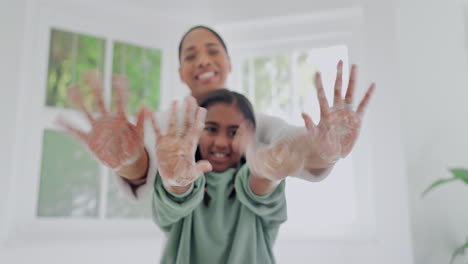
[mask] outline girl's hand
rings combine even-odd
[[[295,151],[299,143],[299,137],[289,137],[271,145],[265,145],[255,142],[254,130],[251,124],[247,122],[243,122],[238,129],[236,133],[236,137],[233,144],[238,151],[245,154],[246,160],[253,176],[269,180],[275,182],[295,173],[299,170],[303,168],[304,160],[304,151]]]
[[[162,134],[153,114],[149,114],[156,137],[156,154],[159,172],[166,187],[177,187],[188,186],[193,182],[202,174],[212,170],[211,164],[205,160],[199,161],[195,163],[195,153],[199,139],[203,130],[206,114],[206,109],[196,106],[196,100],[192,97],[188,97],[186,104],[184,122],[181,129],[177,129],[177,102],[173,101],[170,117],[166,134]]]

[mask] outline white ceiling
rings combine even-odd
[[[326,10],[345,8],[356,6],[360,0],[283,0],[279,1],[267,0],[200,0],[196,1],[190,0],[91,0],[61,0],[61,4],[65,3],[82,4],[97,6],[100,8],[112,8],[139,10],[143,10],[146,12],[154,12],[155,15],[162,14],[176,17],[180,19],[184,17],[190,20],[201,20],[201,22],[224,23],[242,20],[252,20],[260,18],[301,14],[314,13]],[[57,0],[42,0],[46,2],[57,2]]]

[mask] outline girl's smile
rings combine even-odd
[[[244,119],[242,114],[235,106],[222,103],[217,103],[208,107],[204,130],[200,139],[199,145],[200,153],[203,159],[208,160],[211,164],[214,172],[221,172],[237,165],[241,157],[241,155],[233,150],[232,145],[236,132],[239,126]]]

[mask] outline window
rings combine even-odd
[[[348,70],[346,66],[348,57],[346,46],[331,46],[331,47],[308,50],[304,51],[300,50],[288,52],[249,57],[242,60],[242,92],[250,97],[257,110],[280,117],[296,125],[303,125],[303,121],[300,115],[303,111],[312,115],[314,122],[319,120],[319,110],[314,81],[315,73],[320,70],[322,73],[322,77],[326,94],[330,104],[332,103],[333,90],[336,73],[336,64],[340,59],[345,62],[343,80],[348,78]],[[344,90],[347,83],[344,81]]]
[[[82,73],[91,69],[98,69],[101,74],[104,87],[104,95],[108,108],[114,108],[111,104],[114,95],[110,86],[111,74],[117,73],[127,75],[129,79],[128,103],[127,114],[131,116],[135,114],[141,101],[155,110],[159,105],[161,66],[161,51],[122,42],[112,41],[102,38],[55,29],[51,30],[47,78],[47,87],[46,98],[44,106],[46,115],[55,117],[59,112],[66,118],[79,124],[82,120],[78,111],[68,104],[66,97],[68,87],[73,83],[79,83],[84,91],[85,100],[90,109],[95,110],[90,89],[82,81],[80,77]],[[110,171],[92,158],[88,150],[82,145],[67,135],[53,129],[54,118],[46,118],[43,130],[41,164],[37,209],[37,216],[43,218],[94,218],[98,219],[111,218],[147,218],[151,217],[150,197],[143,203],[133,203],[118,190],[115,180]]]
[[[290,124],[303,126],[302,112],[309,113],[316,124],[320,121],[320,110],[317,98],[314,77],[317,71],[322,72],[322,79],[329,103],[333,104],[333,91],[336,74],[336,65],[339,60],[343,60],[343,94],[346,89],[346,81],[349,77],[347,47],[342,44],[328,47],[304,50],[303,49],[269,52],[250,55],[239,61],[241,72],[240,80],[241,92],[248,96],[253,103],[256,110],[287,120]],[[352,154],[336,165],[327,179],[319,183],[304,184],[304,181],[293,178],[288,178],[286,186],[286,193],[288,204],[288,220],[282,227],[280,231],[288,236],[303,237],[333,237],[347,235],[357,220],[357,205]]]

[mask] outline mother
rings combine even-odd
[[[339,159],[349,154],[358,136],[364,111],[375,88],[375,83],[371,85],[356,110],[352,110],[356,71],[356,65],[352,65],[345,99],[341,96],[342,80],[342,61],[337,66],[333,107],[330,108],[323,89],[320,73],[316,73],[315,78],[321,113],[320,122],[316,126],[307,114],[303,114],[306,129],[292,126],[277,118],[257,113],[257,141],[268,145],[266,147],[259,147],[255,155],[248,159],[249,164],[263,162],[267,159],[275,159],[279,161],[278,166],[288,158],[289,151],[302,151],[303,159],[288,163],[291,167],[300,168],[295,176],[310,181],[317,181],[324,178]],[[61,123],[67,130],[84,141],[101,162],[112,169],[118,174],[123,187],[131,192],[136,198],[153,183],[157,169],[157,161],[154,155],[154,144],[144,142],[144,129],[145,109],[140,110],[136,126],[130,123],[124,115],[126,82],[125,76],[116,76],[113,80],[114,85],[118,90],[117,113],[110,113],[105,109],[97,75],[88,74],[86,79],[93,89],[102,117],[95,119],[83,104],[78,87],[72,88],[72,99],[86,115],[93,126],[89,134],[79,130],[66,122]],[[226,80],[231,70],[231,64],[226,45],[221,37],[213,30],[204,26],[195,26],[186,32],[179,44],[179,74],[181,79],[190,89],[192,95],[199,102],[209,91],[225,87]],[[186,153],[187,157],[191,157],[194,153]]]

